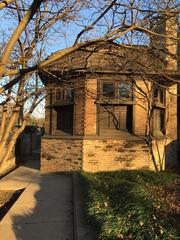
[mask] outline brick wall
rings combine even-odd
[[[83,170],[88,172],[107,171],[111,171],[125,169],[135,169],[139,168],[146,169],[150,168],[151,166],[149,151],[146,145],[143,141],[125,140],[83,140]]]
[[[74,171],[84,169],[82,170],[91,172],[104,171],[111,171],[123,169],[134,169],[141,168],[145,169],[152,168],[152,163],[150,159],[149,151],[146,145],[143,141],[121,140],[120,139],[114,140],[104,140],[86,139],[82,140],[78,139],[58,139],[48,138],[44,137],[41,142],[42,146],[41,159],[41,172]]]
[[[107,140],[99,139],[65,139],[49,137],[42,137],[41,158],[41,172],[48,172],[75,171],[83,169],[83,170],[88,172],[109,171],[115,171],[125,169],[146,169],[155,170],[154,166],[149,149],[147,145],[143,140],[137,139],[136,140],[132,139],[127,140],[119,139],[105,139]],[[166,139],[155,141],[153,141],[153,151],[157,167],[160,169],[160,165],[162,169],[167,168],[171,168],[176,166],[176,148],[177,142],[170,139]]]
[[[61,139],[51,138],[47,138],[43,137],[41,143],[41,171],[44,172],[49,172],[70,171],[74,171],[78,170],[82,168],[82,140]]]

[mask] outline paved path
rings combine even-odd
[[[25,190],[0,223],[0,240],[69,240],[73,240],[72,233],[72,180],[70,175],[64,174],[47,174],[41,175],[39,170],[35,169],[33,164],[30,167],[23,165],[1,180],[0,181],[0,190],[19,189],[25,188]]]

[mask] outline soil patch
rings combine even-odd
[[[22,193],[24,190],[25,189],[21,189],[19,190],[15,190],[17,191],[11,190],[0,190],[0,222],[2,219],[6,214],[9,210],[19,197]]]

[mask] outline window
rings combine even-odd
[[[165,134],[165,111],[166,113],[165,105],[165,101],[166,93],[165,89],[159,86],[155,85],[153,87],[153,120],[152,118],[153,124],[153,132],[154,136],[160,136]]]
[[[164,89],[160,89],[159,92],[159,101],[161,104],[165,104],[165,90]]]
[[[160,117],[159,122],[159,128],[162,133],[165,133],[165,110],[163,109],[161,109],[159,115],[159,119]]]
[[[112,81],[106,80],[102,80],[101,79],[99,93],[100,91],[99,118],[99,131],[101,135],[119,134],[119,133],[123,131],[126,132],[132,132],[132,109],[133,111],[132,102],[132,82],[130,81],[123,81],[125,80],[119,81],[116,80]],[[111,98],[109,100],[109,102],[107,98]],[[120,100],[123,99],[123,101]]]
[[[127,98],[132,98],[132,82],[128,81],[121,81],[119,82],[118,83],[118,97]]]
[[[100,134],[107,134],[111,132],[118,133],[119,133],[120,130],[127,131],[131,132],[132,128],[132,106],[122,105],[100,105]]]
[[[128,81],[119,81],[109,82],[104,80],[104,81],[101,82],[101,88],[100,90],[101,96],[109,98],[125,98],[132,99],[132,82]]]
[[[73,89],[67,89],[64,91],[65,99],[71,101],[74,99],[74,93]]]
[[[64,106],[56,108],[57,114],[57,130],[62,131],[60,132],[65,133],[72,134],[73,132],[73,106]]]
[[[113,83],[103,83],[103,88],[102,86],[103,92],[103,96],[108,97],[114,97],[114,88]]]
[[[56,89],[55,96],[55,101],[65,101],[72,102],[74,98],[74,90],[70,88],[65,88],[67,89],[58,88],[60,89]]]
[[[153,103],[157,105],[159,104],[161,105],[165,105],[165,89],[161,87],[154,85],[153,90]]]
[[[155,135],[164,134],[165,134],[165,109],[155,108],[153,110],[153,131]]]

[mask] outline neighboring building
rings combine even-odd
[[[155,43],[151,43],[150,46],[136,46],[120,45],[112,43],[102,44],[95,44],[85,48],[76,51],[50,64],[44,69],[39,72],[40,76],[46,87],[48,95],[46,99],[45,128],[45,135],[42,139],[41,171],[68,171],[81,169],[94,172],[99,171],[108,171],[112,170],[141,168],[146,169],[154,169],[155,164],[158,168],[173,167],[177,165],[177,84],[172,79],[180,80],[180,74],[177,67],[177,58],[172,57],[177,51],[177,41],[173,39],[167,40],[157,39]],[[167,20],[165,28],[172,36],[177,36],[177,26],[174,21]],[[158,43],[171,54],[164,53],[160,53]],[[153,134],[153,141],[149,140]]]

